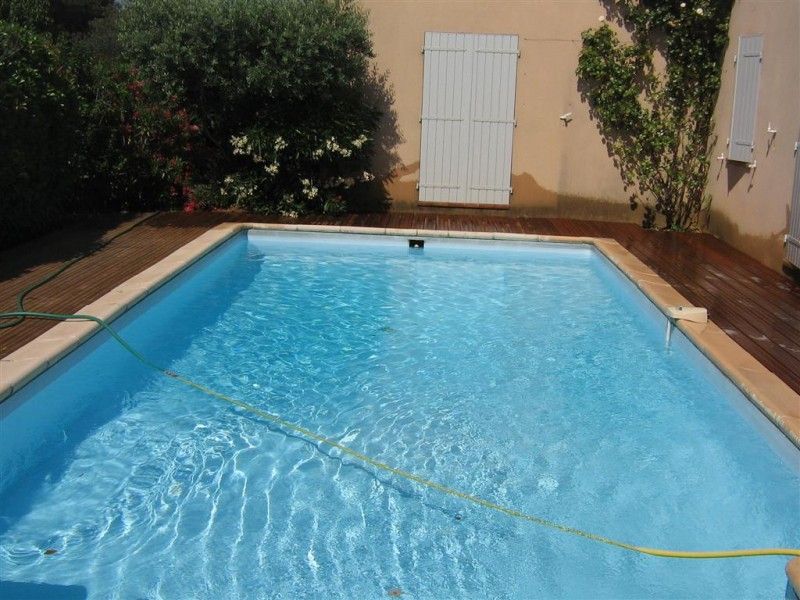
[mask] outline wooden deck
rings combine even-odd
[[[471,231],[491,231],[614,238],[683,294],[691,303],[708,308],[710,318],[755,358],[800,394],[800,285],[709,235],[646,231],[633,224],[557,219],[471,216],[438,213],[389,213],[299,220],[303,223]],[[280,221],[263,217],[232,213],[168,213],[151,216],[27,297],[26,309],[68,313],[76,311],[222,221]],[[100,219],[55,233],[0,253],[0,310],[14,310],[16,293],[55,269],[62,261],[91,250],[138,219]],[[6,356],[53,326],[52,322],[29,320],[19,326],[0,332],[0,357]]]

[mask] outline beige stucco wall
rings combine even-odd
[[[739,35],[764,34],[764,46],[758,100],[754,154],[756,169],[749,169],[742,163],[712,160],[707,189],[712,197],[709,229],[724,240],[773,268],[780,269],[783,256],[783,236],[787,230],[794,169],[794,144],[800,137],[800,0],[737,0],[733,9],[730,27],[730,41],[725,57],[721,88],[715,114],[717,138],[712,157],[728,153],[726,144],[730,129],[735,80],[735,59]],[[774,137],[766,132],[770,123],[778,132]]]
[[[581,46],[580,35],[583,30],[599,25],[598,18],[606,13],[599,0],[360,0],[369,13],[378,70],[386,75],[394,97],[389,123],[396,132],[397,178],[386,186],[395,208],[406,209],[416,207],[421,127],[419,120],[422,100],[423,58],[421,52],[425,31],[509,34],[518,34],[521,54],[517,69],[516,126],[513,147],[511,208],[516,212],[549,216],[635,220],[640,217],[631,211],[618,171],[608,153],[594,122],[590,120],[588,106],[581,99],[575,71]],[[560,114],[572,112],[573,119],[567,127],[559,119]]]

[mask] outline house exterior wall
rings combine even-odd
[[[729,42],[724,61],[721,87],[714,117],[717,139],[712,148],[712,160],[707,187],[712,200],[709,222],[710,231],[729,243],[774,269],[780,269],[784,257],[783,236],[787,231],[795,164],[794,145],[800,138],[800,0],[738,0],[734,3],[729,32]],[[739,35],[763,34],[764,42],[756,116],[753,158],[757,164],[755,170],[740,162],[715,160],[717,156],[728,153],[727,140],[730,134],[736,71],[734,60],[737,53]],[[774,136],[766,131],[770,124],[777,132]]]
[[[394,99],[389,109],[395,112],[385,125],[392,124],[397,134],[395,179],[386,185],[394,208],[401,210],[417,209],[421,127],[420,122],[423,85],[423,56],[421,52],[426,31],[473,33],[518,34],[521,55],[517,65],[516,116],[517,125],[514,132],[510,210],[519,214],[637,221],[641,216],[631,211],[619,174],[589,113],[588,105],[582,101],[575,72],[581,45],[580,32],[599,24],[598,18],[606,13],[599,0],[457,0],[361,0],[362,6],[367,9],[373,36],[378,71],[386,74]],[[558,117],[570,112],[574,119],[566,126]]]
[[[395,210],[418,210],[416,185],[419,175],[423,65],[422,47],[425,31],[510,34],[519,35],[521,57],[517,65],[516,121],[513,146],[510,212],[518,214],[639,221],[641,213],[631,211],[621,178],[581,95],[575,71],[581,46],[580,32],[598,25],[598,19],[607,13],[599,0],[359,0],[368,13],[376,55],[375,64],[394,95],[387,108],[392,114],[383,125],[393,128],[392,159],[382,158],[375,170],[391,165],[396,176],[385,185]],[[783,237],[787,231],[794,167],[794,145],[800,135],[800,0],[735,0],[731,19],[730,38],[723,65],[722,84],[714,116],[716,140],[711,147],[712,158],[706,190],[712,198],[708,227],[711,232],[772,268],[780,269],[784,254]],[[718,161],[713,157],[727,153],[726,143],[730,133],[736,70],[734,62],[740,35],[763,34],[764,54],[759,88],[754,157],[756,170],[732,161]],[[572,112],[572,120],[566,127],[558,115]],[[767,133],[768,123],[779,131],[774,137]]]

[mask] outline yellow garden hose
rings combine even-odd
[[[506,515],[565,533],[626,550],[659,557],[685,559],[714,559],[765,556],[800,556],[800,548],[767,548],[709,551],[687,551],[652,548],[627,543],[558,523],[502,505],[444,485],[411,472],[390,465],[348,447],[332,439],[319,434],[264,410],[209,388],[186,377],[157,365],[134,348],[102,319],[89,315],[74,315],[23,311],[0,313],[0,320],[7,319],[35,318],[64,321],[70,320],[93,321],[104,329],[127,351],[145,365],[185,385],[273,423],[283,429],[297,433],[306,438],[329,446],[373,467],[439,492]]]

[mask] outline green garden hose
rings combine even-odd
[[[108,245],[115,240],[130,231],[157,214],[159,212],[155,212],[137,221],[130,226],[119,232],[104,242],[81,254],[65,262],[59,267],[51,273],[23,289],[17,296],[17,312],[25,313],[24,302],[28,294],[46,284],[60,275],[75,264]],[[0,329],[5,329],[13,327],[23,322],[25,318],[24,315],[11,320],[7,323],[0,323]]]

